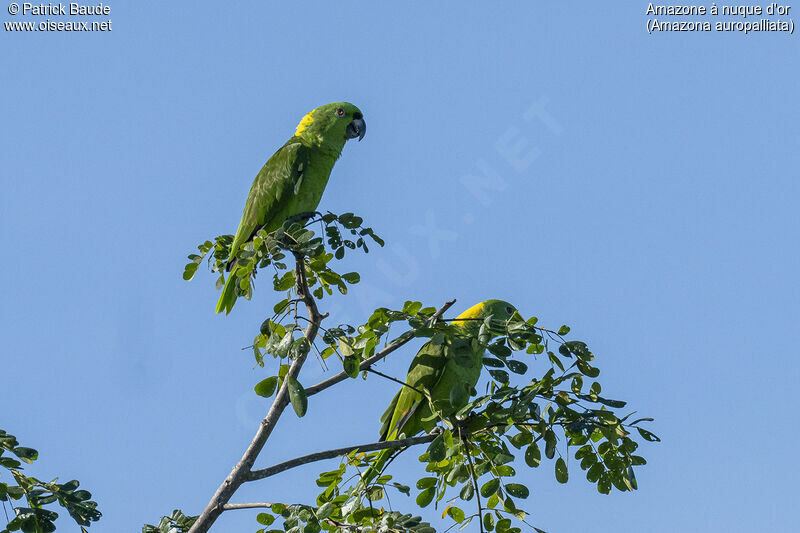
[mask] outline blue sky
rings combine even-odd
[[[202,271],[191,284],[180,280],[186,254],[207,237],[234,232],[253,176],[309,109],[328,101],[349,100],[363,109],[369,130],[363,143],[348,143],[331,179],[320,209],[361,214],[387,242],[387,247],[345,261],[364,280],[345,298],[322,303],[338,322],[358,322],[373,308],[418,299],[435,306],[455,296],[457,312],[489,296],[507,299],[552,327],[565,323],[595,351],[605,393],[650,417],[663,443],[640,448],[650,463],[638,471],[639,492],[601,496],[575,469],[567,486],[554,482],[551,464],[522,475],[533,491],[526,505],[535,524],[549,531],[786,531],[794,528],[796,418],[792,409],[798,374],[798,171],[800,160],[798,40],[787,34],[646,34],[646,2],[482,6],[451,2],[388,4],[309,2],[111,2],[111,33],[0,33],[3,109],[0,133],[0,231],[3,244],[3,428],[41,451],[33,475],[78,478],[95,496],[105,516],[91,531],[134,531],[176,507],[197,514],[247,445],[266,405],[251,390],[265,374],[243,350],[275,299],[263,281],[252,302],[241,302],[229,317],[215,316],[213,276]],[[258,463],[263,466],[310,451],[372,440],[395,384],[351,381],[312,400],[302,422],[288,412]],[[308,467],[242,490],[235,500],[311,499],[315,469]],[[215,531],[255,531],[254,512],[226,512]],[[402,375],[415,348],[394,355],[382,370]],[[310,361],[300,381],[315,382],[325,373]],[[469,187],[477,175],[489,187]],[[59,530],[77,530],[63,518]]]

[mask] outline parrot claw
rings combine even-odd
[[[440,435],[444,433],[444,428],[441,428],[443,427],[436,425],[438,426],[435,426],[430,430],[428,434],[431,435]]]

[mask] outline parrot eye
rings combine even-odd
[[[508,306],[506,309],[507,313],[512,314],[513,314],[515,310],[512,306]]]
[[[342,117],[345,115],[345,112],[343,108],[338,108],[336,111],[337,116]]]

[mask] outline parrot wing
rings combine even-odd
[[[240,246],[251,239],[256,232],[264,225],[280,225],[283,221],[273,220],[274,216],[298,191],[303,180],[304,172],[308,167],[309,149],[293,137],[274,154],[264,165],[254,180],[249,192],[242,217],[231,247],[230,257],[233,259]]]
[[[408,386],[403,386],[397,394],[382,417],[381,440],[394,440],[402,434],[409,437],[418,433],[424,429],[419,417],[413,415],[421,415],[419,407],[427,404],[431,392],[443,377],[447,361],[443,345],[429,342],[423,345],[411,363],[405,382]]]
[[[230,271],[235,264],[235,257],[241,246],[252,238],[259,229],[265,226],[270,231],[285,221],[273,219],[298,191],[303,181],[305,171],[308,167],[309,149],[293,137],[277,151],[264,165],[254,180],[248,195],[242,218],[231,246],[228,264],[226,270]],[[238,278],[231,272],[226,282],[217,304],[216,313],[224,312],[227,314],[232,310],[237,298],[235,287]]]

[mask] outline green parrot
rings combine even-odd
[[[277,229],[290,217],[315,211],[319,203],[335,162],[339,158],[346,141],[353,138],[363,139],[367,128],[362,113],[355,105],[345,102],[337,102],[321,106],[304,115],[294,134],[264,165],[254,180],[249,193],[241,220],[231,246],[230,255],[231,259],[225,269],[230,272],[235,265],[235,255],[262,227],[268,232]],[[232,273],[228,278],[218,302],[215,312],[228,314],[235,304],[237,297],[235,290],[237,277]]]
[[[464,361],[457,361],[451,354],[459,348],[456,342],[453,350],[446,352],[443,345],[430,342],[423,345],[411,363],[405,381],[409,387],[403,385],[381,417],[380,441],[387,441],[411,437],[421,432],[430,432],[441,417],[450,417],[468,403],[470,395],[480,376],[482,368],[482,360],[486,344],[469,344],[469,338],[477,338],[479,329],[485,318],[491,316],[493,323],[503,323],[511,317],[516,310],[514,306],[502,300],[488,300],[477,304],[463,312],[453,321],[453,325],[463,331],[464,341],[463,347],[468,349],[470,366],[464,366]],[[375,461],[361,479],[365,485],[377,476],[394,450],[380,451]]]

